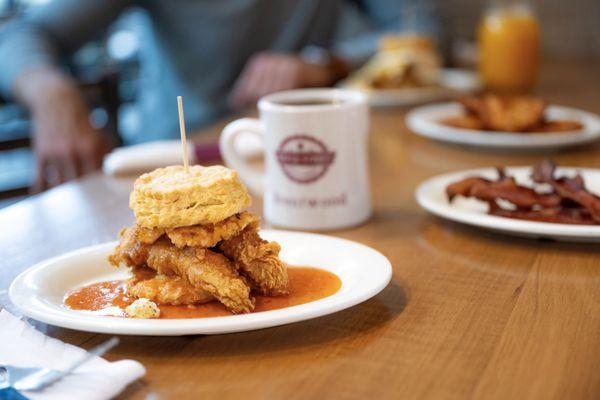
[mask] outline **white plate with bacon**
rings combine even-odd
[[[473,226],[516,236],[563,241],[586,242],[600,242],[600,197],[600,170],[568,167],[560,167],[553,171],[554,180],[540,183],[541,179],[536,182],[532,179],[532,167],[509,167],[504,169],[504,177],[500,176],[496,168],[478,169],[451,173],[433,177],[420,184],[415,193],[418,203],[431,214],[453,221]],[[546,164],[546,171],[550,171],[550,166]]]
[[[111,242],[85,248],[42,262],[19,275],[11,285],[9,293],[11,300],[24,315],[43,322],[61,327],[91,332],[133,335],[163,335],[216,334],[245,331],[277,326],[328,315],[353,306],[373,297],[386,287],[392,276],[391,264],[385,256],[367,246],[351,241],[324,235],[276,230],[261,230],[260,234],[265,239],[278,242],[282,248],[280,257],[289,266],[290,294],[285,296],[256,298],[256,308],[250,313],[233,315],[215,301],[197,306],[173,306],[162,310],[165,318],[151,319],[126,318],[118,307],[89,311],[72,309],[65,305],[66,296],[81,288],[96,284],[96,295],[104,289],[106,298],[96,297],[96,301],[110,302],[110,296],[121,296],[118,290],[112,291],[112,286],[101,283],[122,282],[132,276],[128,269],[111,267],[107,259],[118,242]],[[82,296],[75,301],[85,301]]]

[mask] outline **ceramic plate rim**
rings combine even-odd
[[[479,89],[480,85],[477,73],[466,69],[454,68],[441,68],[442,84],[439,86],[429,87],[379,90],[366,87],[354,82],[357,78],[344,80],[337,85],[340,87],[360,91],[366,95],[370,106],[377,107],[384,107],[407,106],[450,98],[455,94],[473,92]],[[468,80],[469,84],[457,85],[453,82],[457,80],[457,76],[462,76],[458,79]]]
[[[460,105],[455,102],[447,102],[417,107],[410,111],[406,116],[406,124],[410,131],[417,135],[428,138],[451,143],[485,147],[510,148],[549,148],[579,145],[595,141],[600,138],[600,116],[581,109],[557,105],[549,105],[547,109],[550,113],[572,114],[576,119],[585,125],[583,129],[578,131],[555,133],[516,133],[496,131],[491,132],[450,127],[439,123],[431,119],[434,114],[438,119],[441,115],[450,116],[457,115]]]
[[[336,237],[311,233],[264,229],[260,233],[271,240],[288,241],[308,239],[332,241],[347,247],[359,254],[372,259],[368,268],[378,275],[370,287],[364,287],[357,293],[343,293],[342,289],[332,296],[309,303],[277,310],[226,317],[167,320],[141,320],[87,315],[67,309],[40,308],[34,304],[34,300],[27,301],[23,299],[26,294],[36,294],[25,290],[26,286],[25,281],[37,271],[54,266],[73,258],[87,254],[91,257],[96,252],[108,251],[115,245],[116,241],[107,242],[81,248],[44,260],[25,270],[14,279],[9,288],[9,297],[17,309],[26,316],[45,323],[66,328],[92,332],[131,335],[175,336],[193,334],[217,334],[247,331],[288,324],[331,314],[351,307],[367,300],[381,292],[391,282],[392,268],[390,261],[377,250],[360,243]],[[49,309],[55,310],[50,314],[47,313]]]
[[[494,173],[495,168],[479,168],[442,174],[430,178],[421,183],[415,191],[415,197],[419,205],[427,211],[432,214],[445,219],[481,228],[513,234],[522,234],[540,237],[548,237],[563,240],[573,239],[583,241],[600,241],[600,226],[590,225],[574,225],[518,220],[485,214],[475,211],[466,211],[452,206],[443,195],[446,202],[442,203],[432,197],[440,194],[440,189],[444,190],[448,183],[469,176]],[[579,170],[583,175],[588,174],[595,174],[600,176],[600,170],[588,168],[564,167],[559,167],[558,172],[572,173]],[[531,166],[506,167],[508,175],[527,173],[531,171]]]

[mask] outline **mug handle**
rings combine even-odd
[[[226,165],[231,168],[237,171],[240,177],[254,194],[261,195],[264,193],[265,181],[265,177],[263,173],[245,161],[235,150],[235,143],[240,133],[247,132],[254,134],[264,141],[264,129],[262,124],[258,119],[250,118],[243,118],[232,122],[225,126],[220,137],[219,145],[221,154]]]

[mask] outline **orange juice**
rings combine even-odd
[[[530,91],[534,86],[537,80],[539,61],[539,24],[531,9],[522,4],[515,5],[495,7],[486,12],[480,24],[478,31],[479,53],[480,51],[479,69],[486,89],[499,92],[521,93]]]

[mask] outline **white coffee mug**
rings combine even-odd
[[[301,89],[275,93],[264,97],[258,103],[260,119],[243,118],[226,125],[220,139],[220,150],[226,165],[238,171],[242,179],[254,194],[263,195],[264,217],[270,224],[295,229],[325,230],[349,227],[365,221],[371,215],[371,205],[367,156],[369,116],[365,96],[355,91],[336,89]],[[259,136],[264,143],[265,169],[264,173],[249,164],[236,150],[236,142],[241,132],[250,132]]]

